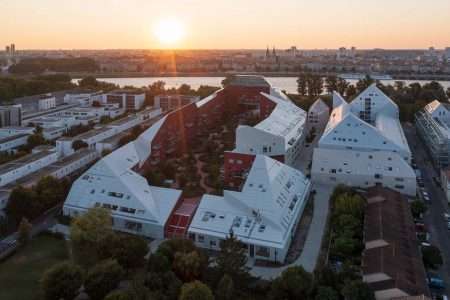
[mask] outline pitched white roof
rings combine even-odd
[[[299,171],[263,155],[257,155],[241,192],[225,191],[223,197],[204,195],[188,231],[225,238],[232,230],[239,239],[245,242],[249,242],[253,244],[280,248],[284,248],[289,239],[291,230],[299,214],[302,214],[310,188],[310,181]]]
[[[111,214],[150,223],[164,225],[169,217],[178,200],[181,195],[181,191],[150,186],[145,178],[132,170],[136,165],[144,163],[151,153],[151,141],[165,120],[164,117],[147,130],[136,140],[125,145],[103,158],[92,167],[78,179],[74,182],[64,205],[81,209],[86,209],[105,204],[116,207]],[[132,209],[135,213],[129,213]]]
[[[372,85],[351,103],[347,103],[336,91],[333,95],[333,104],[336,105],[333,110],[326,128],[319,142],[320,147],[350,147],[360,149],[366,149],[370,151],[374,149],[390,151],[402,151],[405,155],[410,156],[410,150],[402,128],[398,118],[398,108],[396,104],[379,90],[375,85]],[[370,124],[359,117],[359,113],[365,109],[361,106],[365,99],[371,97],[372,101],[371,111],[375,111],[375,115],[374,124]]]
[[[221,89],[208,96],[207,97],[200,100],[196,102],[195,103],[197,107],[201,107],[209,102],[215,98],[219,92],[223,91],[223,89]]]
[[[309,112],[314,112],[317,114],[324,112],[329,112],[329,108],[327,104],[320,98],[318,98],[310,107],[308,111]]]
[[[287,98],[280,98],[264,93],[260,93],[264,96],[276,104],[276,106],[269,116],[254,127],[255,128],[277,136],[283,137],[285,141],[285,148],[288,149],[292,143],[291,142],[292,139],[296,140],[300,136],[302,135],[307,116],[305,111],[298,107]]]

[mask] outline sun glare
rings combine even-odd
[[[160,43],[167,45],[173,45],[179,42],[183,37],[185,33],[183,24],[179,21],[175,19],[165,19],[158,22],[154,28],[154,32]]]

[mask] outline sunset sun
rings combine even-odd
[[[160,21],[155,25],[154,29],[154,33],[161,44],[168,45],[174,45],[178,43],[184,37],[185,31],[184,25],[180,21],[176,19],[165,19]]]

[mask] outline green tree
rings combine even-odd
[[[338,87],[338,78],[334,75],[330,76],[327,76],[325,80],[325,86],[328,93],[332,93],[333,91],[337,91]]]
[[[186,253],[188,253],[196,250],[197,249],[193,242],[191,240],[185,239],[169,239],[160,244],[157,251],[157,254],[165,256],[168,260],[170,264],[172,264],[174,260],[175,256],[177,252]]]
[[[30,239],[31,237],[32,224],[25,218],[22,218],[18,228],[18,240],[21,245],[26,245]]]
[[[30,150],[38,146],[47,144],[47,142],[43,136],[42,133],[38,133],[38,132],[31,135],[29,136],[27,140],[27,145],[24,147],[29,150]]]
[[[304,96],[307,94],[308,88],[308,77],[309,75],[305,73],[301,73],[298,78],[297,81],[297,90],[299,95]]]
[[[78,292],[82,285],[83,281],[83,276],[82,269],[78,266],[68,262],[64,262],[56,265],[47,270],[43,275],[41,282],[41,286],[44,296],[45,300],[58,300],[62,299],[69,300],[74,299],[78,294]]]
[[[337,92],[341,94],[341,95],[345,95],[346,92],[349,86],[349,83],[344,79],[339,77],[337,80],[336,87]]]
[[[92,268],[88,273],[84,284],[85,290],[91,299],[102,299],[110,292],[116,288],[122,279],[124,275],[124,271],[122,267],[114,260],[107,260],[99,263]]]
[[[133,300],[129,293],[126,291],[115,291],[107,295],[104,299],[105,300]]]
[[[427,247],[423,247],[422,250],[422,256],[424,264],[426,268],[434,269],[438,269],[443,263],[443,261],[440,249],[434,246],[431,246]]]
[[[36,196],[32,190],[19,185],[13,189],[9,197],[8,202],[6,207],[6,211],[9,217],[13,218],[16,222],[16,225],[24,216],[28,219],[33,219],[39,215],[40,209],[40,205],[34,201]]]
[[[333,288],[325,286],[319,286],[318,290],[317,288],[317,293],[314,299],[317,300],[338,300],[339,298],[339,294]]]
[[[170,268],[170,263],[167,257],[159,253],[154,253],[156,254],[151,254],[148,260],[147,265],[147,269],[149,272],[158,273],[164,273],[170,271],[171,267]]]
[[[336,214],[346,214],[354,216],[360,220],[364,213],[365,200],[361,196],[354,194],[345,193],[336,198],[334,202],[334,209]]]
[[[188,253],[178,252],[175,255],[173,265],[173,269],[176,275],[184,282],[189,282],[200,278],[201,275],[206,266],[207,262],[205,262],[197,251],[193,251]]]
[[[371,84],[375,83],[375,81],[368,75],[366,75],[365,78],[359,80],[356,84],[356,88],[359,93],[360,93],[364,90],[368,88]]]
[[[145,261],[144,257],[149,251],[148,244],[146,240],[141,237],[129,235],[121,234],[115,240],[113,249],[111,249],[112,258],[116,259],[119,264],[127,271],[131,269],[137,268],[143,265]],[[108,242],[103,245],[108,248]]]
[[[346,300],[375,300],[375,297],[373,292],[366,283],[365,283],[360,280],[356,280],[352,281],[348,281],[345,285],[341,292],[342,294]]]
[[[82,78],[78,83],[79,86],[85,88],[93,87],[97,87],[99,85],[99,81],[93,76],[89,76]]]
[[[184,284],[181,289],[181,294],[180,292],[179,300],[213,300],[214,298],[212,291],[210,290],[208,286],[198,281],[194,281],[194,282]]]
[[[302,299],[306,299],[310,296],[312,285],[312,276],[301,267],[290,267],[283,271],[280,277],[279,277],[273,281],[270,293],[270,299],[282,299],[291,300]]]
[[[352,100],[356,95],[357,93],[357,91],[354,85],[350,84],[346,90],[346,93],[345,94],[348,100]]]
[[[449,100],[450,98],[450,87],[448,87],[446,91],[446,95]]]
[[[411,211],[414,218],[419,218],[420,216],[421,215],[425,213],[427,209],[426,205],[422,201],[418,200],[416,200],[411,203]]]
[[[92,208],[84,214],[73,219],[70,230],[70,238],[75,258],[80,264],[87,266],[92,265],[99,261],[99,257],[104,257],[105,255],[99,251],[101,248],[103,239],[108,239],[113,233],[110,213],[108,210],[101,208]]]
[[[221,83],[224,88],[228,86],[230,83],[234,81],[235,77],[234,75],[228,75],[224,78],[226,79],[223,79]]]
[[[175,300],[178,296],[182,285],[182,281],[171,271],[168,271],[163,273],[159,273],[151,272],[147,274],[145,279],[144,284],[151,292],[151,296],[156,299],[165,299],[169,300],[171,299]]]
[[[232,232],[227,238],[221,242],[220,251],[216,259],[216,267],[219,271],[220,274],[225,274],[231,277],[234,283],[238,284],[241,286],[245,285],[250,278],[249,269],[246,265],[247,261],[247,251],[243,243],[238,240]]]
[[[221,279],[218,284],[216,291],[216,299],[219,300],[232,300],[234,296],[234,285],[233,280],[229,275],[225,274]]]
[[[77,140],[73,142],[72,146],[73,150],[77,151],[78,150],[83,148],[87,148],[88,146],[89,145],[85,142],[81,140]]]

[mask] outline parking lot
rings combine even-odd
[[[443,191],[440,187],[439,179],[439,175],[434,168],[423,144],[416,134],[415,128],[411,125],[405,125],[404,129],[410,148],[413,153],[416,170],[419,170],[418,183],[418,195],[427,205],[428,209],[424,217],[424,232],[429,232],[429,244],[436,246],[440,249],[443,257],[444,263],[442,267],[435,274],[443,280],[446,288],[443,292],[447,294],[450,287],[450,238],[449,240],[450,231],[448,225],[450,218],[447,219],[446,216],[449,212],[447,199]]]

